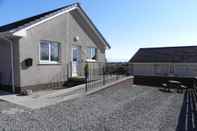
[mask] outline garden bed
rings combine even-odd
[[[69,88],[79,85],[87,83],[86,82],[85,78],[77,77],[71,77],[73,78],[69,78],[68,81],[66,81],[63,85],[63,87]]]

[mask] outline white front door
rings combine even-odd
[[[79,75],[78,71],[79,73],[80,60],[81,62],[80,56],[81,58],[80,51],[80,47],[79,47],[75,46],[77,47],[72,47],[72,77],[78,76]]]

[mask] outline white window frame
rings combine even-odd
[[[89,55],[89,51],[88,53],[89,49],[95,49],[96,49],[95,52],[96,50],[95,54],[96,52],[96,59],[92,59],[88,58],[85,60],[88,62],[96,62],[97,59],[97,48],[93,47],[88,47],[87,50],[87,56],[88,54]],[[92,54],[92,50],[91,51],[91,56]],[[88,57],[89,57],[89,56],[88,56]]]
[[[58,42],[46,40],[41,40],[39,46],[39,64],[60,64],[60,60],[61,56],[60,58],[60,54],[61,50],[60,52],[61,48],[60,43]],[[47,43],[49,47],[48,46],[49,50],[49,60],[41,60],[41,43],[43,42],[47,42]],[[58,48],[59,57],[59,61],[51,61],[51,44],[54,44],[52,43],[57,43],[59,45]]]

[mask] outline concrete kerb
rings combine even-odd
[[[110,87],[114,85],[127,80],[135,78],[132,76],[128,76],[130,77],[126,77],[113,82],[105,85],[101,87],[97,88],[86,93],[86,95],[90,95],[102,90]],[[132,82],[132,84],[133,84],[133,83]]]
[[[48,98],[53,97],[58,95],[56,94],[67,94],[73,91],[77,90],[81,90],[82,96],[83,94],[85,95],[89,95],[96,92],[112,86],[121,82],[129,79],[133,79],[135,77],[131,76],[128,76],[130,77],[126,77],[113,82],[105,85],[101,87],[97,88],[95,88],[95,89],[88,92],[85,92],[85,87],[86,85],[84,84],[80,85],[70,88],[69,88],[65,90],[61,90],[57,91],[54,93],[43,96],[42,98]]]
[[[52,105],[58,104],[58,103],[62,102],[79,98],[85,96],[90,95],[97,92],[110,87],[114,85],[124,81],[126,80],[133,79],[133,78],[131,75],[130,77],[126,77],[108,84],[107,84],[104,86],[97,88],[94,89],[88,92],[85,92],[85,84],[77,86],[63,90],[59,90],[54,92],[54,93],[47,94],[39,97],[40,98],[35,98],[35,99],[30,96],[25,96],[23,97],[14,95],[2,96],[1,95],[0,99],[13,103],[26,107],[32,109],[37,109]]]
[[[12,103],[26,107],[32,109],[37,109],[52,105],[65,101],[74,99],[80,97],[84,95],[83,91],[85,87],[85,84],[77,86],[76,86],[72,88],[65,89],[59,90],[57,90],[48,94],[46,93],[47,94],[42,93],[42,95],[36,98],[35,99],[34,95],[26,96],[18,96],[15,94],[0,96],[0,99]]]
[[[53,93],[43,96],[42,98],[48,98],[52,97],[57,96],[57,94],[61,95],[62,94],[67,94],[74,91],[79,90],[85,91],[85,84],[81,84],[83,85],[80,85],[70,88],[64,90],[60,90],[56,91]]]

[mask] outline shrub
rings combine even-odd
[[[89,67],[88,63],[86,63],[84,69],[84,73],[86,80],[88,77],[89,71]]]

